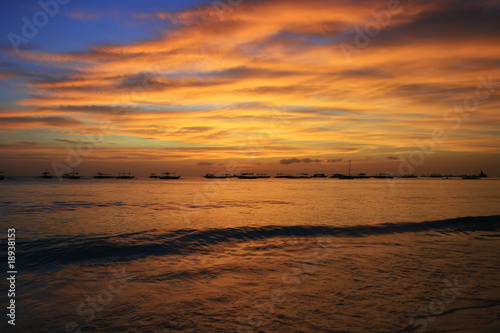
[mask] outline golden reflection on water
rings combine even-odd
[[[490,180],[479,181],[411,179],[398,181],[392,190],[386,180],[368,179],[364,180],[308,179],[304,180],[270,179],[247,180],[229,179],[221,181],[189,178],[184,180],[162,181],[146,179],[125,181],[109,180],[85,180],[69,183],[45,182],[7,185],[3,196],[11,202],[7,207],[6,218],[20,216],[20,228],[25,222],[26,237],[43,235],[50,229],[52,234],[108,234],[156,229],[165,230],[212,228],[229,228],[249,226],[282,225],[322,225],[335,226],[435,220],[463,216],[491,215],[499,213],[497,205],[500,199],[500,181]]]
[[[146,179],[127,182],[106,181],[102,182],[11,184],[4,218],[18,221],[16,228],[22,237],[18,245],[22,279],[18,287],[19,325],[24,331],[111,332],[260,332],[297,331],[310,332],[333,331],[366,332],[399,331],[408,326],[414,312],[439,298],[445,287],[443,281],[457,281],[467,287],[446,308],[435,322],[425,319],[430,332],[442,330],[438,319],[448,324],[453,321],[444,311],[452,308],[485,308],[484,316],[490,316],[500,285],[499,268],[498,216],[486,219],[476,218],[450,221],[441,228],[439,223],[423,224],[418,222],[439,220],[458,216],[499,214],[497,203],[500,196],[500,181],[403,180],[392,191],[384,180],[225,180],[224,184],[198,179],[162,182]],[[459,327],[472,329],[484,325],[473,317]],[[388,222],[415,222],[397,227],[382,224]]]

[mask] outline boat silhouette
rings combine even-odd
[[[380,173],[375,175],[374,174],[373,178],[382,179],[391,179],[395,177],[393,176],[388,173]]]
[[[261,174],[258,173],[257,176],[257,178],[262,178],[266,179],[271,177],[266,174],[265,173]]]
[[[337,178],[344,177],[345,175],[337,173],[333,174],[328,178]]]
[[[214,174],[208,173],[203,176],[203,177],[207,179],[223,179],[232,178],[232,176],[231,175],[226,173],[227,174]]]
[[[68,176],[67,178],[70,179],[80,179],[81,177],[78,172],[71,172]]]
[[[367,173],[360,173],[357,175],[353,176],[355,180],[356,179],[368,179],[372,177],[369,176],[365,174]]]
[[[426,177],[435,178],[443,178],[443,175],[442,174],[434,173],[429,175]]]
[[[41,175],[41,178],[46,179],[51,179],[53,177],[50,172],[46,171]]]
[[[273,178],[292,178],[292,175],[290,174],[279,173]]]
[[[353,179],[356,177],[352,176],[351,175],[351,160],[349,160],[349,166],[348,173],[347,177],[346,175],[340,175],[337,177],[335,178],[342,179]]]
[[[130,170],[127,174],[123,169],[123,171],[119,173],[119,175],[115,178],[118,179],[132,179],[135,177],[130,174]]]
[[[291,179],[308,179],[313,177],[311,176],[307,173],[298,173],[294,176],[291,176]]]
[[[477,179],[484,178],[488,177],[487,174],[486,174],[481,170],[479,174],[480,175],[465,175],[461,178],[464,179]]]
[[[97,179],[106,179],[115,178],[109,174],[105,173],[97,172],[95,176],[92,178]]]
[[[157,178],[162,179],[180,179],[181,175],[177,176],[176,177],[175,173],[165,172],[160,176]]]
[[[327,175],[323,173],[316,173],[318,172],[314,173],[312,177],[310,178],[327,178]]]
[[[419,177],[413,174],[405,174],[399,177],[402,178],[416,178]]]
[[[245,173],[243,173],[237,176],[238,179],[256,179],[260,178],[258,176],[253,174],[254,173],[247,172]]]

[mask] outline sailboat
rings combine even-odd
[[[351,160],[349,160],[349,172],[348,176],[343,175],[339,176],[339,179],[354,179],[354,176],[351,176]]]
[[[465,175],[461,178],[464,179],[478,179],[488,177],[485,173],[481,170],[479,175]]]

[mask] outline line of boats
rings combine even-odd
[[[323,173],[315,173],[311,175],[307,173],[298,173],[294,175],[287,173],[279,173],[273,178],[294,179],[325,178],[348,179],[365,179],[372,178],[381,179],[404,178],[415,178],[419,177],[413,174],[408,174],[397,176],[392,175],[388,173],[381,173],[371,176],[361,173],[354,175],[349,174],[347,175],[337,173],[329,176]],[[231,175],[227,173],[206,173],[203,177],[207,179],[226,179],[230,178],[247,179],[266,179],[272,177],[264,173],[244,172],[246,173],[235,174]],[[92,177],[95,179],[134,179],[135,177],[129,172],[121,171],[117,176],[113,176],[108,173],[98,172]],[[423,177],[436,178],[453,178],[460,177],[463,179],[479,179],[488,177],[482,170],[478,175],[465,175],[459,176],[434,174],[421,176]],[[176,173],[165,172],[160,174],[151,173],[148,178],[165,179],[181,179],[181,175],[176,175]],[[65,173],[60,177],[67,179],[80,179],[81,177],[78,172],[73,171],[69,173]],[[54,177],[49,171],[46,171],[39,177],[43,179],[50,179]],[[2,171],[0,171],[0,180],[3,180],[5,177]]]
[[[119,172],[118,176],[113,176],[108,173],[102,172],[98,172],[92,177],[95,179],[134,179],[136,176],[131,175],[130,171],[126,173],[124,169],[122,172]],[[169,179],[179,179],[181,178],[180,174],[178,177],[175,173],[164,172],[163,174],[157,175],[153,172],[148,178]],[[71,179],[80,179],[81,177],[78,172],[72,172],[70,173],[64,173],[60,178]],[[46,179],[50,179],[54,177],[49,171],[45,171],[39,178]]]
[[[287,173],[279,173],[273,178],[294,179],[325,178],[348,179],[367,179],[371,178],[380,179],[407,178],[416,178],[420,177],[413,174],[407,174],[395,176],[388,173],[380,173],[370,176],[365,173],[361,173],[354,175],[346,175],[337,173],[329,176],[323,173],[315,173],[311,175],[307,173],[298,173],[294,175]],[[206,174],[202,177],[209,179],[224,179],[229,178],[248,179],[271,178],[269,175],[260,173],[255,174],[250,172],[246,172],[238,175],[231,175],[227,173],[221,174],[214,174],[212,173]],[[461,177],[464,179],[478,179],[488,177],[483,171],[478,175],[469,175],[455,176],[451,175],[445,176],[426,175],[421,177],[440,178],[450,178]]]

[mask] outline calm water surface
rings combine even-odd
[[[500,180],[492,179],[476,181],[457,179],[452,180],[436,179],[380,180],[370,179],[362,180],[310,179],[303,180],[271,179],[247,180],[230,179],[226,180],[206,180],[199,177],[180,180],[137,179],[133,180],[96,180],[92,179],[66,180],[60,183],[56,180],[39,180],[5,181],[0,189],[3,214],[2,220],[15,222],[23,232],[24,237],[41,237],[54,234],[69,235],[130,232],[150,229],[173,230],[185,228],[218,228],[275,225],[315,225],[342,226],[391,222],[415,222],[467,216],[495,215],[500,213]]]
[[[500,304],[499,249],[500,181],[496,179],[467,180],[457,179],[356,180],[312,179],[207,180],[200,178],[173,180],[142,179],[126,180],[47,180],[21,178],[0,183],[1,232],[13,227],[17,230],[18,283],[16,331],[51,332],[380,332],[418,331],[410,316],[420,307],[439,297],[447,281],[457,279],[468,287],[442,313],[452,309],[491,308]],[[439,323],[420,318],[428,324],[427,332],[440,331]],[[468,216],[472,219],[431,222]],[[3,320],[0,328],[12,331]]]

